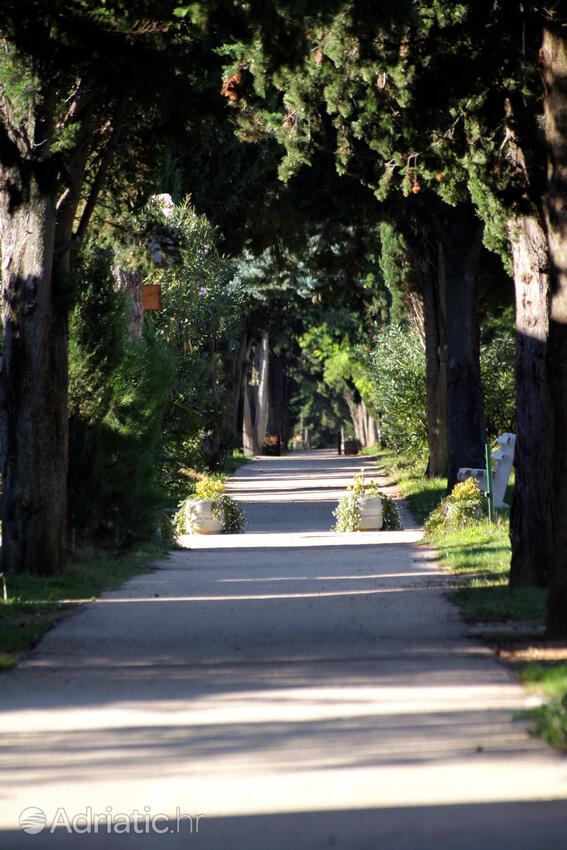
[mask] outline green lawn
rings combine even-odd
[[[528,712],[534,721],[537,733],[552,746],[562,749],[567,751],[567,664],[548,666],[530,664],[524,668],[521,675],[524,682],[530,689],[542,695],[546,700],[543,705]]]
[[[427,541],[438,550],[440,563],[452,572],[465,578],[462,586],[448,595],[458,606],[465,621],[474,622],[531,621],[544,624],[547,590],[531,588],[508,588],[508,580],[511,554],[507,519],[499,518],[496,523],[483,522],[451,532],[441,531],[428,536]]]
[[[231,475],[241,466],[250,462],[251,459],[245,456],[241,450],[234,450],[232,454],[228,455],[225,461],[223,471],[223,476],[227,476]]]
[[[466,622],[536,621],[543,623],[545,615],[546,591],[538,589],[512,589],[507,586],[511,553],[509,537],[507,512],[503,511],[494,524],[483,521],[451,531],[441,530],[427,535],[425,542],[437,549],[440,563],[450,572],[463,578],[460,586],[448,596],[457,604]],[[376,452],[377,462],[395,482],[402,496],[406,498],[417,521],[421,524],[446,494],[446,481],[442,479],[428,479],[425,475],[426,463],[424,459],[407,457],[387,449]]]
[[[166,556],[167,549],[147,546],[134,552],[122,555],[100,552],[88,552],[71,560],[64,573],[49,577],[30,575],[7,576],[8,604],[0,603],[0,671],[16,664],[22,654],[28,651],[38,643],[44,633],[81,601],[93,599],[103,591],[117,588],[132,576],[151,569],[151,562]]]

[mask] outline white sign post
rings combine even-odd
[[[493,476],[494,507],[499,508],[506,507],[504,499],[513,465],[515,450],[516,434],[506,433],[497,438],[502,448],[494,454],[492,459],[496,461]],[[457,477],[460,482],[472,477],[476,480],[481,491],[486,493],[488,489],[485,469],[460,468]]]

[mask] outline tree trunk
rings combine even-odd
[[[257,397],[257,412],[255,426],[257,444],[261,451],[266,439],[269,411],[269,338],[266,332],[262,337],[260,345],[257,352],[257,366],[258,374]]]
[[[478,310],[478,270],[482,236],[482,228],[471,207],[463,205],[456,208],[447,207],[434,220],[442,246],[440,270],[444,280],[447,310],[447,427],[448,465],[448,493],[455,486],[459,467],[484,467],[485,428],[480,370],[480,332]]]
[[[358,414],[357,407],[353,395],[349,392],[343,392],[343,398],[347,406],[353,427],[355,439],[359,439]]]
[[[367,430],[367,438],[366,447],[373,447],[377,444],[378,438],[378,433],[377,422],[374,416],[367,410],[366,412]]]
[[[282,446],[282,452],[286,453],[291,434],[290,431],[290,378],[286,371],[284,377],[284,396],[283,403],[282,426],[281,436]]]
[[[44,81],[38,101],[33,96],[27,104],[25,124],[21,132],[12,126],[12,109],[7,97],[2,99],[0,114],[0,236],[2,263],[4,346],[1,371],[1,465],[3,481],[3,536],[2,559],[4,569],[49,574],[63,569],[65,557],[68,451],[68,416],[67,412],[69,277],[72,254],[76,259],[107,171],[116,139],[107,144],[83,210],[79,232],[72,233],[84,186],[87,164],[93,152],[95,102],[87,79],[81,79],[69,110],[73,146],[63,152],[51,150],[55,124],[59,117],[57,103],[60,94],[58,81]],[[25,79],[29,68],[14,69]]]
[[[230,364],[230,368],[227,373],[227,392],[229,401],[225,418],[225,429],[237,437],[239,429],[239,418],[243,393],[243,386],[244,368],[248,354],[248,337],[245,330],[241,336],[236,350]]]
[[[365,407],[363,406],[363,402],[359,402],[356,407],[358,427],[358,439],[362,447],[365,447],[367,442],[367,436],[366,425],[367,427],[365,412]]]
[[[549,323],[549,255],[546,237],[542,223],[535,210],[531,215],[517,216],[509,222],[509,232],[511,241],[516,299],[516,416],[515,491],[511,514],[510,532],[512,547],[510,585],[515,587],[546,585],[553,554],[552,485],[553,469],[551,407],[546,369],[546,359]]]
[[[553,556],[551,567],[547,630],[550,637],[567,637],[567,444],[565,439],[567,432],[567,115],[567,33],[564,19],[545,27],[542,51],[545,103],[545,128],[548,156],[548,190],[546,198],[546,218],[550,260],[551,295],[549,336],[547,361],[553,410],[554,455],[553,502]]]
[[[424,305],[421,293],[410,291],[406,295],[407,302],[409,322],[418,335],[425,348],[426,333]]]
[[[259,345],[255,345],[252,356],[252,382],[247,377],[244,383],[243,418],[243,448],[245,455],[250,456],[260,453],[265,442],[269,411],[269,340],[268,335],[264,334]]]
[[[142,304],[142,289],[144,277],[143,273],[136,270],[132,271],[115,266],[113,272],[116,290],[125,293],[130,311],[129,329],[129,333],[132,338],[140,338],[143,332],[144,310]]]
[[[446,478],[448,473],[447,420],[447,325],[445,285],[442,262],[442,246],[438,244],[435,261],[430,255],[421,264],[421,277],[422,283],[426,365],[426,404],[429,459],[428,464],[428,476]]]
[[[246,382],[244,386],[243,411],[243,451],[245,456],[250,457],[259,454],[260,450],[256,438],[256,430],[254,426],[254,415],[255,413],[252,395],[252,389]]]
[[[289,383],[286,368],[286,361],[283,355],[271,357],[270,364],[270,410],[268,424],[268,430],[270,434],[281,434],[282,447],[286,447],[289,437]]]
[[[351,392],[343,392],[343,398],[348,408],[354,431],[355,438],[359,441],[362,447],[372,446],[375,445],[377,436],[375,419],[369,413],[365,403],[362,399],[357,402]]]
[[[351,417],[353,421],[355,436],[360,445],[364,446],[366,437],[364,429],[364,421],[361,410],[360,403],[354,402],[352,406]]]
[[[11,169],[4,164],[2,172],[5,187],[0,196],[4,341],[2,368],[2,427],[3,525],[2,562],[4,570],[48,574],[62,570],[65,558],[68,425],[67,414],[67,311],[63,292],[57,291],[61,282],[54,277],[56,219],[55,187],[44,173],[40,182],[32,169]]]
[[[376,425],[374,418],[370,413],[364,400],[362,398],[359,406],[360,410],[360,414],[364,436],[363,447],[371,447],[375,445],[377,436]]]

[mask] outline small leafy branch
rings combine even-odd
[[[225,494],[217,500],[213,502],[213,514],[221,520],[224,533],[229,534],[235,534],[242,533],[247,521],[246,516],[237,501]]]
[[[216,478],[207,476],[196,482],[194,495],[190,498],[200,501],[207,501],[209,500],[214,502],[221,499],[225,493],[225,483],[220,478]]]

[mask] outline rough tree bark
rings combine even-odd
[[[254,412],[253,401],[251,398],[250,388],[247,383],[244,388],[243,409],[243,451],[245,456],[252,457],[258,454],[260,450],[256,438],[254,423]]]
[[[438,477],[445,478],[448,473],[447,420],[447,323],[445,285],[442,262],[441,245],[437,243],[430,246],[418,263],[422,285],[426,366],[426,392],[427,426],[429,458],[427,471],[430,478]]]
[[[553,637],[567,637],[567,350],[567,29],[565,15],[558,15],[545,27],[542,50],[545,114],[545,131],[548,155],[548,189],[545,203],[547,232],[550,255],[551,294],[549,335],[547,360],[553,411],[554,454],[553,501],[553,557],[551,568],[547,626],[548,634]]]
[[[257,358],[256,363],[258,372],[257,395],[257,413],[255,426],[256,430],[256,438],[258,445],[261,449],[265,443],[269,412],[269,337],[266,332],[262,337],[260,344],[257,351]]]
[[[481,468],[484,464],[485,425],[480,370],[480,332],[478,310],[478,269],[482,238],[482,228],[471,207],[465,204],[455,208],[445,206],[444,210],[434,216],[434,226],[442,246],[440,272],[443,276],[446,296],[447,318],[447,401],[448,493],[457,481],[458,468],[465,466]]]
[[[73,145],[64,155],[51,149],[58,115],[56,84],[46,83],[29,104],[25,126],[14,127],[10,105],[5,97],[0,104],[0,237],[2,253],[4,348],[0,378],[1,402],[1,465],[3,481],[3,534],[2,563],[5,571],[52,573],[63,569],[65,561],[68,449],[67,385],[68,313],[70,304],[69,277],[72,262],[77,258],[103,180],[96,177],[86,199],[83,195],[88,158],[98,142],[103,178],[113,151],[113,144],[105,145],[106,135],[93,133],[94,99],[89,81],[75,79],[73,97],[69,99],[65,126],[73,128]],[[86,200],[80,223],[80,233],[74,230],[80,200]]]
[[[510,534],[512,549],[510,585],[514,587],[547,585],[552,557],[553,524],[552,519],[552,492],[553,461],[550,398],[546,362],[549,327],[549,300],[550,296],[549,253],[540,193],[532,184],[522,145],[519,140],[511,102],[507,100],[505,107],[507,122],[504,151],[517,185],[522,188],[521,200],[507,222],[512,257],[515,294],[516,336],[515,376],[516,388],[516,423],[515,488],[510,521]]]
[[[366,447],[373,447],[377,444],[379,436],[378,433],[378,427],[376,418],[366,409],[366,426],[367,438]]]
[[[515,493],[511,512],[510,533],[512,548],[510,585],[515,587],[544,585],[548,582],[553,550],[553,531],[551,486],[553,465],[551,407],[546,369],[546,360],[549,324],[549,252],[543,225],[535,209],[532,214],[516,216],[508,222],[513,261],[516,307],[516,422]]]
[[[343,397],[349,411],[349,413],[353,427],[355,439],[356,439],[363,445],[364,435],[361,431],[358,406],[352,393],[348,392],[343,392]]]
[[[3,530],[2,563],[5,571],[49,573],[63,569],[65,557],[67,455],[68,430],[66,397],[67,379],[67,312],[61,278],[54,265],[56,233],[56,179],[53,166],[38,156],[36,161],[23,162],[15,148],[4,137],[1,154],[0,230],[2,254],[4,349],[2,364],[2,424]]]

